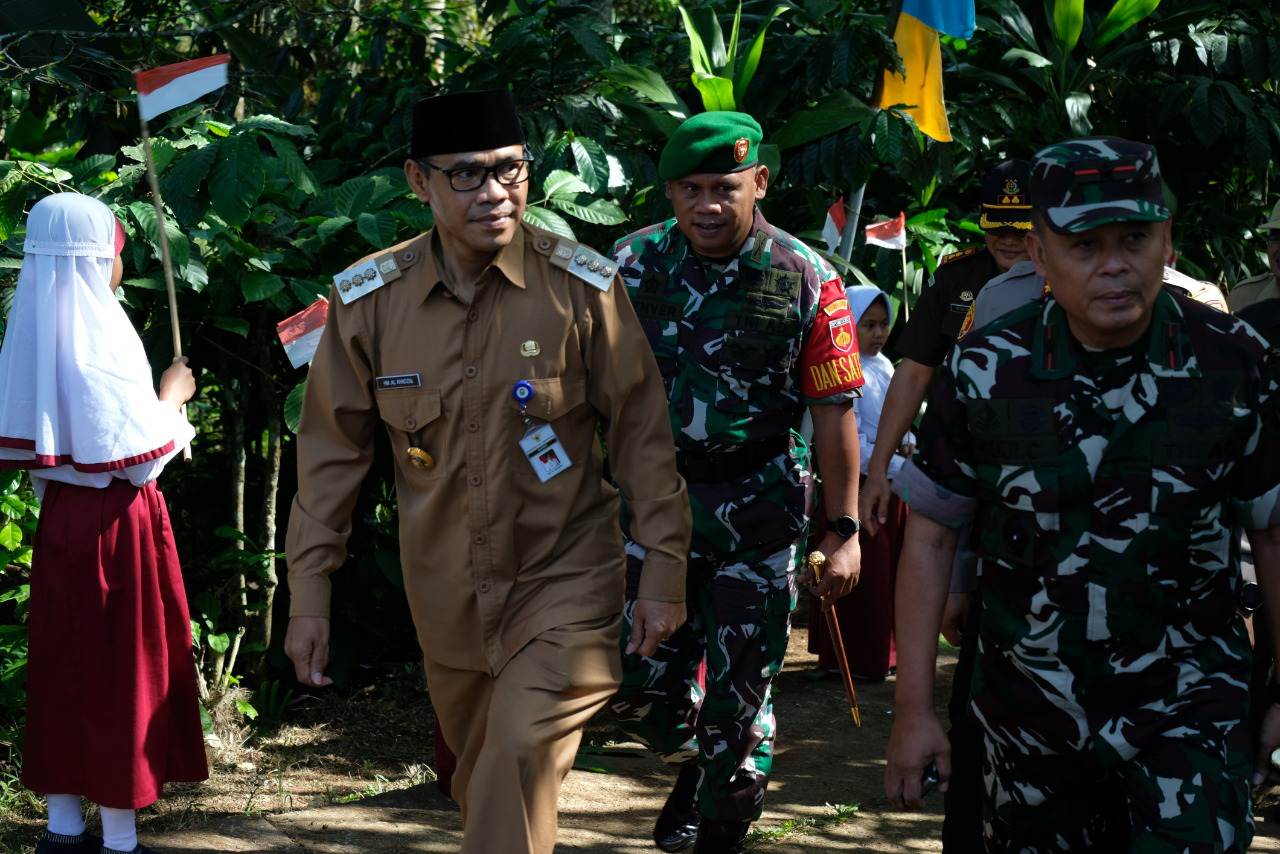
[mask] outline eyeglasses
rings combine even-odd
[[[490,167],[475,165],[468,165],[450,169],[441,168],[423,159],[418,162],[423,166],[441,173],[448,179],[451,189],[457,192],[465,192],[477,190],[488,182],[491,175],[503,186],[516,186],[528,180],[530,176],[530,165],[534,158],[528,157],[500,163]]]

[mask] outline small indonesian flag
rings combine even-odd
[[[905,214],[901,212],[895,219],[868,225],[866,229],[866,241],[868,245],[880,246],[891,249],[901,250],[906,247]]]
[[[145,122],[166,111],[186,104],[227,84],[229,55],[223,54],[164,66],[146,71],[135,72],[135,84],[138,91],[137,100],[141,117]]]
[[[298,368],[310,363],[316,351],[326,324],[329,304],[326,298],[322,297],[301,312],[282,321],[277,326],[277,333],[294,368]]]
[[[837,251],[847,220],[843,195],[832,204],[828,210],[822,234],[827,245],[828,251],[833,253]]]

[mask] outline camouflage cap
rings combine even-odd
[[[1041,150],[1033,157],[1030,192],[1032,205],[1042,212],[1051,231],[1062,234],[1081,232],[1115,222],[1132,221],[1162,222],[1170,218],[1170,212],[1154,146],[1113,137],[1094,137],[1064,141]]]
[[[731,173],[757,165],[762,129],[756,120],[748,114],[730,111],[711,111],[692,116],[680,125],[662,151],[659,166],[659,175],[662,180],[674,180],[693,173]]]

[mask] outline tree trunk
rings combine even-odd
[[[246,416],[239,394],[246,384],[243,368],[220,352],[220,374],[224,379],[221,388],[223,400],[223,418],[226,425],[225,438],[231,477],[232,527],[241,532],[245,531],[245,496],[247,461],[245,446]],[[247,604],[246,581],[243,570],[239,570],[232,580],[232,591],[227,600],[229,617],[235,621],[236,642],[228,655],[214,654],[211,673],[204,674],[209,681],[212,702],[216,705],[225,692],[226,676],[232,672],[239,646],[239,639],[244,633],[244,617]],[[243,543],[235,539],[232,549],[243,550]]]
[[[268,375],[260,378],[260,397],[266,416],[266,438],[263,453],[265,468],[262,487],[261,524],[258,539],[261,549],[270,556],[264,565],[260,619],[252,638],[253,642],[262,644],[263,652],[254,654],[252,669],[265,677],[266,651],[272,642],[274,597],[279,584],[274,553],[276,545],[278,488],[282,457],[282,399],[274,378]],[[266,369],[273,363],[272,339],[263,333],[258,339],[258,364]],[[267,324],[258,324],[259,329],[270,329]]]

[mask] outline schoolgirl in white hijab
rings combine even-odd
[[[872,286],[850,286],[845,289],[851,312],[857,326],[857,334],[865,382],[860,397],[853,402],[858,428],[863,476],[867,474],[866,466],[872,455],[885,398],[894,370],[891,361],[881,352],[894,322],[894,310],[886,294]],[[890,460],[887,477],[892,480],[908,459],[899,448]],[[903,442],[903,449],[914,449],[914,435],[908,431]]]
[[[24,248],[25,255],[0,357],[0,462],[0,467],[32,469],[34,482],[41,491],[46,479],[102,488],[111,476],[127,478],[137,486],[156,479],[165,462],[192,439],[195,431],[173,406],[157,398],[143,345],[113,292],[119,281],[123,232],[111,211],[97,199],[66,192],[43,199],[32,208]]]
[[[43,505],[34,541],[29,604],[28,700],[22,778],[28,788],[47,794],[49,825],[36,847],[37,854],[148,853],[137,841],[134,810],[156,801],[165,782],[207,778],[192,659],[189,615],[166,506],[154,483],[166,461],[192,440],[194,430],[178,410],[194,392],[194,379],[183,358],[166,369],[157,395],[142,343],[113,293],[122,276],[123,229],[104,203],[70,192],[48,197],[34,205],[28,219],[23,263],[0,354],[0,468],[27,468]],[[81,811],[82,796],[99,804],[104,837],[87,834]]]

